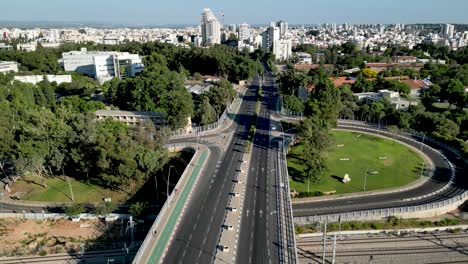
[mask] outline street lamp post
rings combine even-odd
[[[421,153],[422,151],[423,145],[427,132],[425,132],[423,136],[423,138],[421,142],[420,149]]]
[[[168,174],[167,187],[167,201],[169,206],[170,204],[170,197],[169,193],[170,181],[171,170],[173,167],[175,171],[175,167],[171,165],[170,165]],[[177,170],[176,171],[177,173]]]
[[[368,168],[366,168],[365,176],[364,180],[363,191],[367,190],[366,189],[366,187],[367,175],[369,171],[368,172]]]
[[[104,198],[104,206],[105,214],[105,218],[104,218],[106,223],[106,227],[108,227],[107,216],[107,203],[110,203],[112,201],[111,198],[107,197],[109,198]]]

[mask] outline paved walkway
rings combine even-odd
[[[181,187],[179,190],[180,194],[175,194],[172,198],[176,201],[170,200],[167,205],[169,212],[161,212],[160,215],[163,219],[157,219],[150,232],[154,233],[151,236],[146,238],[150,241],[145,241],[139,253],[142,253],[134,260],[143,263],[159,263],[163,258],[166,252],[167,246],[170,242],[179,222],[179,220],[184,211],[187,202],[190,198],[190,196],[205,162],[209,156],[209,151],[204,148],[198,158],[192,160],[196,162],[189,164],[191,172],[187,171],[190,174],[185,181],[183,179],[179,180]],[[174,192],[177,192],[177,185]]]

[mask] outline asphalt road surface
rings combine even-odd
[[[236,119],[231,128],[234,132],[233,138],[229,146],[226,148],[223,157],[221,152],[211,154],[212,159],[208,163],[204,174],[200,176],[198,187],[195,190],[185,212],[164,259],[164,263],[212,263],[214,260],[216,248],[221,231],[224,217],[229,197],[229,193],[233,184],[232,180],[236,172],[240,165],[249,128],[252,121],[252,116],[255,106],[255,93],[258,86],[251,86],[247,91],[244,97]]]
[[[262,89],[263,95],[257,121],[256,132],[253,139],[253,146],[245,200],[241,223],[237,256],[237,263],[278,263],[279,258],[278,245],[278,225],[276,188],[278,188],[275,176],[277,147],[270,143],[270,132],[273,126],[276,128],[276,124],[271,121],[270,117],[276,106],[276,99],[274,83],[274,77],[268,72],[266,72]]]

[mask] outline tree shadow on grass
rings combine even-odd
[[[289,175],[293,181],[303,183],[305,182],[305,179],[306,177],[303,172],[292,167],[288,167],[288,171]]]
[[[303,161],[306,160],[302,157],[304,156],[300,154],[290,153],[292,152],[288,153],[287,158],[291,159],[295,159],[299,161]]]
[[[343,178],[336,175],[331,175],[331,179],[332,178],[336,180],[341,183],[342,183],[343,179]]]

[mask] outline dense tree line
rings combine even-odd
[[[191,95],[184,86],[185,74],[169,70],[167,66],[167,62],[163,56],[156,53],[154,53],[145,59],[147,66],[143,73],[139,76],[122,80],[115,78],[110,81],[105,83],[102,88],[104,91],[106,99],[109,103],[123,110],[152,111],[165,113],[166,119],[170,128],[175,129],[187,126],[187,118],[193,114],[194,105]]]
[[[132,191],[149,177],[162,167],[167,157],[166,152],[161,146],[162,142],[151,139],[149,135],[157,134],[157,131],[150,131],[141,127],[131,128],[122,123],[113,120],[97,121],[93,120],[92,112],[103,107],[102,103],[87,101],[77,96],[72,96],[56,100],[53,86],[45,81],[35,85],[16,82],[12,83],[8,76],[0,74],[0,123],[0,177],[5,182],[15,181],[19,177],[29,174],[37,176],[37,182],[45,187],[44,176],[70,175],[80,180],[98,184],[109,188]],[[161,136],[156,137],[162,140]]]
[[[179,47],[169,44],[154,42],[141,43],[137,42],[127,42],[119,45],[109,45],[89,43],[64,43],[58,49],[43,48],[39,45],[36,51],[28,52],[16,50],[4,50],[0,51],[0,60],[15,61],[20,62],[22,71],[37,73],[55,74],[63,71],[59,65],[58,60],[63,52],[75,50],[85,47],[91,51],[118,51],[135,53],[144,57],[151,56],[156,53],[164,57],[167,63],[167,67],[173,71],[184,72],[186,69],[191,75],[196,72],[206,75],[216,75],[224,77],[232,82],[251,78],[256,73],[262,71],[262,67],[260,63],[260,58],[254,60],[247,55],[240,52],[235,48],[230,48],[224,45],[218,45],[209,49],[193,47],[187,48]]]
[[[336,120],[341,108],[341,91],[335,88],[332,82],[323,74],[308,99],[305,106],[305,113],[306,119],[301,123],[299,135],[301,143],[304,145],[304,163],[306,166],[306,175],[308,179],[314,183],[319,181],[321,177],[327,170],[325,159],[325,154],[331,145],[333,141],[330,131],[336,124]]]
[[[193,95],[196,103],[196,108],[194,117],[192,121],[197,124],[202,125],[207,125],[213,123],[218,120],[221,115],[225,110],[228,105],[234,100],[236,93],[232,86],[230,82],[226,80],[222,80],[218,83],[214,83],[208,92],[203,93],[200,95]]]

